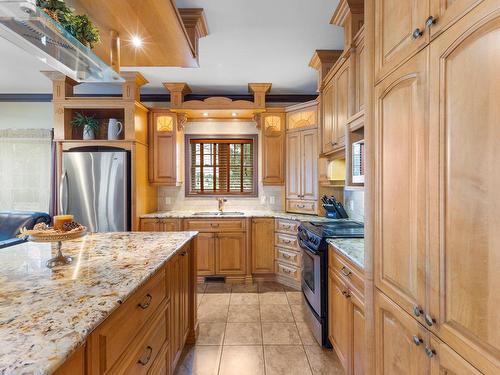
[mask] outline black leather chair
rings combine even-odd
[[[51,218],[48,214],[40,212],[16,211],[0,211],[0,248],[3,248],[24,242],[24,240],[16,237],[24,226],[25,227],[30,230],[38,223],[42,223],[51,224]]]

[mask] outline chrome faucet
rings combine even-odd
[[[218,210],[221,214],[223,211],[224,207],[224,203],[227,202],[227,199],[223,198],[219,198],[217,199],[218,203]]]

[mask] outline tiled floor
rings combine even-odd
[[[334,351],[324,350],[317,344],[303,319],[303,309],[301,292],[295,291],[276,283],[267,282],[258,284],[203,284],[198,286],[198,305],[199,335],[196,346],[186,346],[175,375],[330,375],[342,375],[344,372]]]

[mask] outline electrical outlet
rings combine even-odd
[[[170,205],[172,202],[172,198],[170,197],[165,197],[164,203],[167,205]]]
[[[349,200],[349,208],[352,212],[354,209],[354,202],[353,200]]]
[[[266,196],[262,195],[264,196],[261,196],[261,204],[263,204],[263,206],[266,202]]]
[[[275,198],[274,196],[270,196],[269,199],[270,204],[273,205],[275,204]]]

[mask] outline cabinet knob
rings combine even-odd
[[[434,357],[436,355],[436,351],[433,349],[429,347],[425,347],[425,351],[426,355],[430,358]]]
[[[413,342],[414,342],[416,346],[418,346],[423,343],[423,339],[416,335],[414,335],[413,338]]]
[[[425,315],[424,319],[427,325],[429,326],[433,326],[434,323],[436,323],[435,319],[430,316],[429,314],[425,314]]]
[[[148,293],[144,301],[138,304],[138,308],[139,307],[142,309],[147,309],[149,307],[152,300],[152,298],[151,294]]]
[[[437,18],[434,18],[432,15],[428,17],[425,22],[426,27],[429,28],[433,26],[437,21]]]
[[[342,291],[342,293],[345,297],[346,298],[350,298],[351,296],[349,292],[350,291],[345,290],[347,291]]]
[[[344,276],[349,277],[350,277],[352,273],[347,267],[343,266],[341,270],[341,272],[342,272]]]
[[[415,38],[415,40],[419,38],[423,35],[423,31],[420,30],[420,28],[417,28],[413,31],[412,36],[414,40]]]
[[[424,312],[422,308],[419,306],[414,306],[413,308],[413,312],[416,317],[417,317],[421,316]]]
[[[138,361],[138,363],[144,366],[148,363],[151,358],[153,350],[154,349],[150,346],[147,346],[146,350],[144,354]]]

